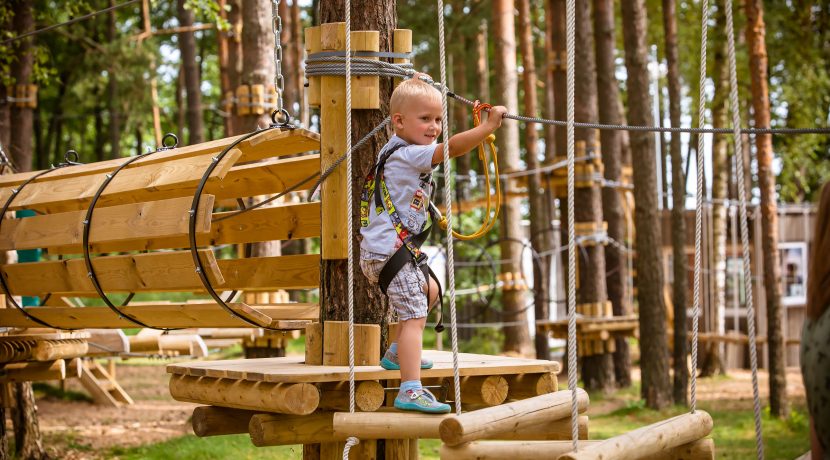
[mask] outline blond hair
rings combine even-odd
[[[399,113],[403,107],[408,101],[440,96],[438,90],[429,84],[417,78],[413,78],[402,82],[394,89],[390,101],[390,114]]]

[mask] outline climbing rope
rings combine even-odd
[[[346,163],[347,241],[347,284],[348,322],[348,343],[349,351],[348,355],[349,367],[349,413],[355,413],[355,400],[354,315],[354,273],[353,266],[354,262],[353,245],[353,210],[352,161],[351,155],[352,149],[352,116],[351,71],[351,15],[350,0],[345,0],[345,49],[346,53],[345,82],[346,91],[345,95],[346,107],[346,145],[347,159]],[[355,437],[349,437],[343,450],[343,460],[348,460],[351,447],[360,443],[359,439]]]
[[[752,374],[754,420],[756,440],[756,452],[758,460],[763,460],[764,454],[762,433],[760,400],[758,384],[755,318],[752,285],[749,274],[751,274],[747,217],[744,169],[740,164],[737,168],[737,184],[739,196],[740,233],[742,250],[744,283],[747,309],[747,319],[749,342],[750,359]],[[734,37],[734,29],[732,7],[732,0],[726,0],[725,10],[727,25],[727,35],[730,87],[730,107],[732,115],[734,150],[737,156],[743,151],[742,140],[740,133],[741,119],[738,98],[738,91]]]
[[[461,415],[461,395],[459,371],[458,348],[454,267],[453,232],[447,232],[447,274],[448,282],[447,291],[449,296],[451,323],[451,341],[453,361],[453,369],[455,408],[456,415]],[[444,190],[447,228],[452,229],[452,165],[449,153],[449,141],[450,137],[448,119],[448,88],[444,85],[440,85],[442,100],[442,126],[443,150]],[[446,81],[447,72],[446,67],[445,39],[444,26],[444,5],[443,0],[437,0],[438,20],[440,74],[442,81]]]
[[[575,63],[574,59],[575,45],[575,0],[567,0],[566,7],[566,25],[567,35],[566,39],[567,55],[567,188],[568,254],[568,289],[567,293],[568,307],[568,387],[571,392],[571,434],[574,452],[578,452],[578,406],[577,383],[576,306],[576,258],[575,235],[575,204],[574,200],[575,188],[575,141],[574,137],[575,117]]]
[[[477,148],[479,160],[483,166],[485,179],[484,184],[484,188],[486,199],[486,208],[484,213],[485,217],[479,229],[468,235],[462,234],[448,226],[448,220],[442,216],[439,218],[439,226],[444,230],[450,229],[454,238],[464,241],[468,241],[480,238],[488,233],[493,227],[497,221],[500,210],[502,199],[496,146],[495,145],[495,136],[491,133]],[[491,105],[476,101],[473,110],[473,123],[476,127],[480,125],[481,121],[481,111],[491,109]],[[495,203],[491,198],[491,179],[488,165],[486,159],[486,150],[485,146],[489,147],[490,155],[494,165],[495,187]]]

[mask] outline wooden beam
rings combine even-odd
[[[66,376],[66,365],[64,360],[58,358],[58,360],[47,362],[34,362],[14,363],[6,364],[0,371],[0,383],[10,383],[40,381],[57,380],[63,380]]]
[[[128,168],[121,171],[104,191],[96,205],[101,207],[143,201],[149,201],[191,195],[207,169],[213,162],[214,155],[201,156],[151,165],[146,167]],[[33,182],[20,191],[8,210],[31,209],[51,213],[82,209],[86,208],[99,189],[104,178],[98,175],[72,177],[56,182]],[[211,174],[210,182],[216,182],[222,179],[241,156],[241,151],[235,148],[225,156]],[[0,202],[4,202],[12,192],[12,187],[0,189]]]
[[[251,325],[233,316],[214,303],[204,304],[183,303],[185,304],[167,304],[128,306],[119,309],[127,315],[147,324],[158,327],[251,327]],[[107,307],[36,307],[29,310],[32,315],[48,323],[65,328],[125,328],[136,327],[135,323],[120,317]],[[232,303],[232,308],[261,325],[278,328],[295,329],[302,328],[308,322],[319,317],[319,307],[315,304],[302,304],[298,303],[260,306],[250,306],[239,303]],[[36,325],[16,309],[10,308],[0,308],[0,324],[10,327],[26,327]]]
[[[524,399],[558,391],[558,380],[555,374],[551,373],[542,373],[540,374],[519,374],[506,376],[508,384],[508,399],[517,400]]]
[[[348,365],[349,361],[348,321],[324,321],[323,326],[323,365]],[[380,326],[375,324],[354,324],[354,365],[359,366],[370,366],[379,365],[380,347]]]
[[[440,415],[385,410],[381,413],[357,413],[339,412],[334,415],[333,424],[333,431],[337,438],[345,439],[350,436],[358,436],[362,439],[416,438],[429,439],[440,439],[439,427],[442,421],[454,416],[450,414]],[[528,426],[518,432],[498,434],[493,438],[517,440],[555,440],[570,439],[571,435],[570,417],[559,420],[547,421]],[[588,433],[588,417],[583,415],[578,419],[580,439],[587,439]]]
[[[249,430],[252,443],[258,447],[299,444],[308,444],[344,441],[345,437],[336,436],[333,431],[332,424],[334,413],[330,412],[316,412],[306,416],[297,416],[277,414],[256,414],[250,419]]]
[[[102,289],[106,292],[149,292],[199,291],[204,289],[194,264],[190,251],[177,251],[117,256],[96,257],[91,261]],[[13,295],[43,295],[49,293],[59,293],[63,295],[98,296],[89,277],[84,259],[63,260],[4,265],[1,268]],[[226,283],[212,250],[203,249],[198,251],[201,260],[207,271],[208,278],[214,286],[220,286]]]
[[[508,385],[507,381],[503,376],[497,375],[492,375],[488,376],[470,376],[461,378],[461,398],[462,404],[472,406],[495,406],[503,403],[506,399],[508,395]],[[455,394],[452,383],[451,382],[449,394],[453,395]]]
[[[711,432],[713,425],[712,417],[705,411],[698,410],[693,413],[687,413],[608,439],[575,452],[570,452],[559,457],[562,460],[580,460],[614,458],[620,460],[632,460],[659,454],[673,448],[702,439]]]
[[[257,412],[253,411],[211,406],[200,406],[195,408],[191,417],[191,423],[195,434],[200,437],[204,437],[235,434],[248,433],[248,427],[251,419]]]
[[[171,395],[175,400],[249,410],[257,410],[297,415],[309,415],[317,409],[320,399],[319,390],[313,385],[308,383],[282,384],[225,379],[216,379],[205,377],[179,376],[173,375],[169,385]]]
[[[247,162],[276,157],[281,157],[319,150],[320,140],[319,134],[304,129],[284,130],[265,130],[236,145],[242,154],[238,162]],[[154,153],[132,163],[125,170],[206,155],[215,155],[242,136],[240,135]],[[109,173],[125,162],[123,158],[110,160],[63,168],[49,173],[37,179],[35,183],[55,181],[74,177]],[[40,171],[32,171],[0,176],[0,188],[11,187],[21,184]]]
[[[365,412],[373,412],[379,409],[383,404],[385,397],[384,388],[378,381],[367,381],[355,382],[355,410]],[[323,410],[342,411],[348,411],[350,398],[349,382],[331,382],[320,385],[321,394],[319,408]]]
[[[187,237],[189,230],[189,212],[193,200],[189,197],[105,207],[95,210],[90,229],[91,252],[95,253],[150,249],[147,242],[174,237],[174,241],[183,243],[176,246],[159,246],[166,248],[178,248],[190,246]],[[68,246],[72,249],[64,250],[59,253],[82,253],[83,222],[86,217],[87,210],[81,210],[5,220],[0,231],[0,250],[14,250]],[[211,215],[214,199],[212,195],[204,195],[200,201],[195,231],[200,234],[211,230]]]
[[[320,202],[310,203],[282,203],[272,207],[266,207],[252,210],[227,219],[210,223],[210,219],[220,219],[236,211],[210,214],[199,210],[200,221],[208,221],[208,229],[199,231],[196,240],[199,247],[227,244],[237,244],[276,240],[290,240],[320,236]],[[154,236],[150,234],[129,240],[125,239],[115,242],[97,243],[92,245],[91,252],[100,253],[189,247],[189,239],[186,227],[183,233],[176,236]],[[82,252],[81,245],[52,247],[49,254],[69,254]],[[180,198],[188,201],[188,209],[193,198]]]
[[[442,445],[439,452],[441,459],[450,460],[502,460],[507,458],[536,459],[554,459],[571,451],[573,446],[571,441],[531,441],[519,442],[492,441],[488,442],[473,442],[454,447]],[[712,439],[702,439],[652,455],[636,457],[641,460],[714,460],[714,443]],[[592,448],[603,441],[592,440],[579,442],[580,450]],[[609,458],[619,458],[615,456]]]
[[[459,416],[446,418],[441,423],[439,428],[441,440],[445,443],[452,446],[505,433],[514,433],[519,432],[527,426],[531,426],[549,420],[556,420],[569,416],[571,409],[571,391],[560,391],[502,405],[465,413]],[[578,404],[583,411],[587,407],[589,398],[585,391],[578,388]]]

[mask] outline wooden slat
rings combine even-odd
[[[225,220],[214,222],[208,232],[197,235],[197,246],[247,243],[274,240],[284,240],[308,238],[320,235],[320,202],[311,203],[291,203],[279,204],[273,207],[255,209]],[[146,249],[150,250],[172,248],[189,248],[189,238],[185,236],[153,237],[96,244],[92,244],[92,252],[101,253]],[[51,254],[69,254],[82,252],[82,246],[75,245],[50,248]],[[214,213],[212,218],[220,218],[233,212]],[[188,201],[188,209],[192,198],[181,198]],[[203,211],[199,211],[199,217],[203,216]]]
[[[168,373],[177,374],[274,382],[327,382],[347,380],[349,376],[349,366],[315,366],[302,364],[305,358],[301,357],[267,358],[252,360],[241,360],[205,361],[167,365]],[[507,375],[527,373],[559,372],[560,368],[557,362],[540,360],[460,353],[459,358],[459,371],[461,376],[476,375]],[[434,362],[434,368],[421,370],[422,378],[441,377],[451,377],[453,373],[452,353],[424,349],[423,355]],[[355,366],[355,380],[379,380],[400,378],[399,371],[388,371],[378,366]]]
[[[188,188],[192,189],[196,187],[213,161],[213,155],[203,155],[178,161],[171,161],[141,168],[132,168],[121,171],[106,188],[96,206],[104,207],[118,204],[157,200],[185,196],[192,193]],[[58,181],[32,183],[23,188],[8,210],[31,209],[51,213],[82,209],[86,208],[99,189],[104,179],[101,175],[73,177]],[[241,155],[241,151],[234,149],[229,152],[212,172],[210,182],[216,182],[225,176]],[[11,188],[0,189],[0,202],[5,203],[11,193]]]
[[[110,252],[146,249],[148,240],[177,237],[175,241],[184,241],[183,247],[187,246],[187,236],[189,228],[189,212],[193,199],[189,197],[105,207],[96,209],[91,220],[90,237],[93,252]],[[46,248],[71,245],[72,252],[78,253],[82,252],[83,221],[86,217],[87,210],[67,212],[4,220],[0,234],[0,250]],[[197,216],[196,233],[204,233],[211,229],[210,221],[214,200],[213,195],[204,195],[200,201]],[[107,247],[104,251],[98,247]],[[119,249],[108,249],[113,246]]]
[[[267,130],[244,141],[237,146],[242,152],[239,162],[247,162],[272,157],[278,157],[319,150],[320,141],[319,134],[303,129],[293,130]],[[241,136],[236,136],[154,153],[129,165],[125,170],[164,162],[189,158],[196,156],[217,154]],[[36,180],[36,182],[47,182],[86,175],[107,173],[119,167],[126,159],[121,158],[111,160],[64,168],[49,173]],[[40,171],[34,171],[0,176],[0,188],[18,185]]]
[[[225,259],[217,261],[220,270],[227,281],[219,287],[226,290],[269,291],[283,289],[309,289],[319,287],[320,279],[319,275],[320,259],[319,253],[308,255],[295,255],[268,257],[256,257],[241,259]]]
[[[120,308],[124,313],[149,325],[159,327],[251,327],[248,323],[232,316],[216,304],[171,304],[128,306]],[[119,317],[107,307],[36,307],[31,309],[31,313],[38,318],[57,326],[69,328],[116,328],[135,327],[134,323]],[[272,327],[289,326],[300,327],[319,317],[319,308],[316,304],[295,303],[287,304],[256,306],[249,306],[242,304],[231,304],[235,309],[250,318],[262,322],[267,321],[267,326]],[[25,327],[32,324],[17,309],[0,309],[0,325],[8,327]]]
[[[107,292],[183,291],[200,290],[203,286],[195,270],[191,251],[177,251],[117,256],[97,257],[92,260],[92,264],[102,288]],[[43,295],[47,293],[60,293],[57,295],[68,295],[91,296],[96,292],[88,275],[83,258],[65,260],[5,265],[1,268],[13,295]],[[208,279],[215,285],[221,285],[225,281],[212,251],[208,249],[199,250],[200,257],[207,271]]]
[[[209,183],[206,187],[204,193],[216,195],[217,200],[277,193],[307,178],[312,174],[320,171],[319,154],[313,154],[299,157],[275,160],[245,165],[236,166],[220,181]],[[315,180],[311,180],[295,190],[307,190],[314,184]]]

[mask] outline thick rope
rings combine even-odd
[[[451,341],[453,360],[453,369],[455,408],[456,415],[461,415],[461,397],[458,352],[455,288],[452,222],[452,177],[451,160],[449,154],[448,91],[446,85],[440,85],[442,98],[442,126],[443,150],[444,189],[447,229],[447,290],[449,298],[451,323]],[[442,81],[446,81],[447,74],[446,63],[444,24],[444,5],[442,0],[437,0],[439,35],[440,73]]]
[[[577,385],[576,304],[576,257],[575,234],[575,203],[574,199],[575,189],[575,146],[574,131],[575,109],[575,62],[574,58],[575,48],[575,0],[568,0],[566,4],[566,22],[567,36],[566,40],[567,72],[567,205],[568,237],[568,376],[568,387],[571,392],[571,434],[574,452],[578,452],[578,408]]]
[[[573,127],[579,128],[649,132],[673,133],[708,134],[733,134],[734,130],[730,128],[708,128],[702,127],[694,128],[608,124],[580,122],[574,122]],[[400,78],[409,77],[415,73],[408,64],[403,65],[361,58],[352,57],[352,75],[367,75]],[[344,67],[345,57],[334,56],[306,60],[307,76],[345,75]],[[800,128],[784,128],[757,127],[753,128],[740,128],[740,134],[784,134],[788,135],[807,134],[830,134],[830,128],[824,127]],[[503,117],[523,122],[545,124],[566,127],[568,121],[541,118],[512,114],[507,114]],[[447,96],[473,106],[474,102],[448,90]],[[446,86],[438,82],[433,82],[434,87]]]
[[[761,422],[761,413],[757,371],[757,362],[755,316],[751,278],[749,242],[744,171],[741,162],[738,162],[737,171],[737,183],[739,198],[740,232],[742,250],[744,283],[747,308],[747,318],[752,379],[757,459],[762,460],[764,457],[764,453]],[[732,114],[734,153],[736,158],[741,158],[743,150],[740,132],[741,121],[736,70],[732,0],[726,0],[725,10],[727,23],[727,35],[730,87],[730,106]]]
[[[347,239],[347,252],[348,260],[347,269],[348,277],[347,295],[349,322],[348,327],[349,367],[349,413],[355,413],[355,371],[354,314],[354,273],[353,266],[354,262],[353,245],[353,215],[352,158],[352,114],[351,61],[350,57],[351,49],[351,31],[350,0],[345,0],[345,35],[346,69],[345,78],[346,92],[345,96],[346,102],[346,150],[347,154],[346,165]],[[360,443],[357,437],[349,437],[343,451],[343,460],[348,460],[351,447]]]
[[[691,414],[696,412],[696,367],[698,360],[698,345],[700,302],[700,288],[702,276],[701,251],[703,206],[704,198],[704,163],[703,158],[704,140],[703,135],[698,136],[696,171],[697,181],[695,200],[696,204],[695,211],[695,248],[693,301],[692,324],[693,336],[691,350],[692,371],[690,377],[691,395],[690,404]],[[709,13],[708,0],[702,0],[702,10],[699,80],[698,111],[698,127],[704,126],[705,120],[705,93]]]

